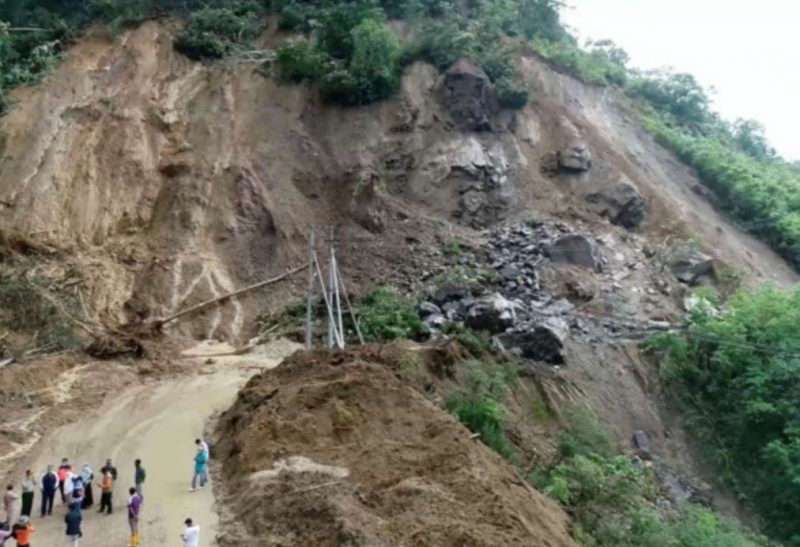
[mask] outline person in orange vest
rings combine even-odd
[[[18,523],[14,525],[12,530],[17,542],[17,547],[30,547],[31,536],[34,531],[34,527],[30,523],[30,518],[24,516],[20,518]]]
[[[69,463],[68,458],[63,458],[59,467],[57,471],[57,475],[59,480],[59,488],[62,500],[62,503],[66,504],[66,500],[65,483],[68,477],[68,475],[72,473],[72,467]]]
[[[112,514],[113,510],[113,487],[114,479],[110,470],[108,470],[104,473],[102,481],[99,485],[101,489],[101,502],[99,512],[102,513],[107,509],[107,514]]]

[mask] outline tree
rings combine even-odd
[[[771,160],[775,158],[776,154],[775,149],[771,147],[765,135],[765,131],[763,125],[754,120],[738,119],[733,126],[733,137],[736,144],[742,151],[756,159],[761,160]]]

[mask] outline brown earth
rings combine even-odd
[[[396,545],[441,546],[574,546],[569,534],[567,517],[557,505],[534,490],[505,460],[470,436],[470,432],[387,365],[370,358],[370,353],[381,349],[339,354],[324,352],[296,354],[278,368],[251,378],[231,409],[224,413],[216,429],[215,455],[221,462],[219,493],[231,512],[224,516],[220,545],[287,546]]]

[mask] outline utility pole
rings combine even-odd
[[[343,317],[342,300],[346,302],[360,342],[364,342],[357,319],[344,286],[342,275],[336,254],[336,227],[332,225],[318,227],[328,230],[329,237],[329,256],[327,282],[326,286],[320,261],[315,247],[316,241],[316,226],[312,225],[309,229],[309,277],[306,307],[306,321],[305,338],[306,350],[313,349],[313,303],[316,292],[318,279],[321,295],[324,301],[327,314],[327,345],[331,348],[345,349],[345,335]]]

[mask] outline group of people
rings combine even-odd
[[[30,547],[34,528],[31,522],[35,493],[38,488],[41,493],[40,513],[42,518],[52,515],[55,500],[58,495],[67,511],[64,517],[68,547],[78,547],[82,532],[82,512],[94,505],[93,481],[100,491],[99,513],[112,514],[114,505],[113,494],[118,472],[111,459],[107,459],[96,480],[94,472],[89,464],[85,464],[78,470],[65,457],[57,469],[50,464],[37,481],[31,469],[27,470],[21,484],[21,496],[17,491],[14,484],[8,484],[3,499],[6,521],[0,524],[0,547],[4,545],[8,538],[15,538],[18,547]],[[127,504],[128,520],[131,534],[129,547],[140,546],[139,520],[144,498],[143,490],[146,477],[146,472],[140,459],[134,461],[134,486],[129,488]],[[203,439],[195,439],[196,453],[194,459],[194,469],[190,491],[205,487],[209,480],[208,475],[209,447]],[[198,547],[200,530],[190,517],[184,521],[185,529],[181,536],[184,547]]]

